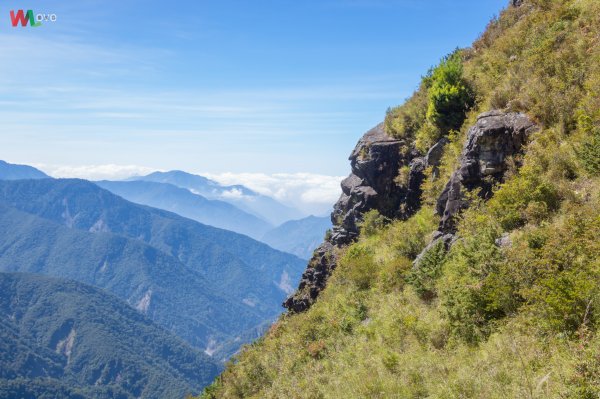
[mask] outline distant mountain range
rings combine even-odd
[[[310,254],[330,224],[326,218],[309,217],[273,227],[274,223],[299,215],[297,211],[241,186],[222,186],[212,180],[182,172],[157,173],[123,182],[100,181],[96,183],[78,179],[53,179],[35,168],[0,162],[0,343],[0,397],[47,398],[127,398],[182,397],[186,392],[196,393],[214,377],[225,361],[244,344],[258,338],[282,311],[281,302],[294,290]],[[256,241],[252,237],[265,240],[269,245]]]
[[[141,181],[101,181],[96,184],[132,202],[170,211],[205,224],[247,235],[255,239],[260,239],[265,233],[273,228],[271,224],[256,216],[246,212],[227,202],[218,200],[210,200],[200,195],[192,193],[190,190],[167,183],[161,183],[139,180]]]
[[[329,217],[322,217],[310,216],[304,219],[288,221],[268,232],[260,240],[279,250],[293,254],[303,259],[310,259],[314,251],[322,241],[327,230],[333,226]]]
[[[167,172],[155,172],[146,176],[135,177],[128,180],[139,180],[156,182],[161,183],[167,183],[186,189],[210,199],[224,201],[234,205],[244,211],[252,214],[270,223],[271,225],[276,226],[290,220],[301,218],[305,216],[298,210],[285,205],[270,197],[260,194],[241,185],[236,185],[224,186],[216,182],[205,177],[191,174],[181,171],[171,171]]]
[[[216,376],[220,368],[210,357],[186,344],[174,335],[159,327],[124,302],[102,290],[76,282],[36,275],[17,273],[0,273],[0,398],[183,398],[186,393],[197,393]]]
[[[0,270],[33,272],[70,278],[108,289],[145,313],[158,323],[173,331],[193,345],[224,359],[244,342],[239,337],[252,337],[264,323],[274,319],[281,311],[280,303],[288,295],[299,278],[305,262],[297,257],[275,250],[246,236],[204,225],[169,212],[131,203],[87,181],[68,179],[44,179],[36,180],[0,181],[1,226],[0,245]]]
[[[32,179],[38,179],[49,178],[46,174],[39,170],[33,167],[25,165],[21,165],[11,164],[4,161],[0,160],[0,180],[9,180]]]

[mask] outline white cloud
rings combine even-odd
[[[222,198],[235,199],[241,199],[245,196],[244,195],[241,189],[234,188],[230,190],[226,190],[221,193]]]
[[[232,185],[241,184],[261,194],[272,197],[289,206],[295,207],[307,214],[324,215],[328,213],[341,194],[340,182],[345,177],[308,173],[277,173],[273,174],[259,173],[240,173],[224,172],[222,173],[197,173],[214,180],[224,185]],[[137,165],[102,164],[90,165],[63,165],[31,164],[55,178],[79,178],[91,180],[121,180],[132,176],[149,174],[160,169]],[[233,189],[223,193],[225,197],[234,198],[239,198],[244,194],[238,189]]]
[[[120,165],[112,164],[96,165],[62,166],[56,165],[34,164],[34,166],[42,170],[51,176],[57,178],[78,178],[92,180],[118,180],[137,175],[144,175],[157,170],[152,168],[135,165]]]
[[[285,204],[294,206],[308,214],[326,214],[341,195],[340,181],[345,177],[306,173],[278,173],[274,174],[256,173],[236,173],[226,172],[224,173],[200,173],[203,175],[225,185],[240,184],[264,195],[270,196]]]

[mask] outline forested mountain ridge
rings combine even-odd
[[[205,393],[204,398],[337,398],[341,397],[422,398],[592,398],[600,395],[599,328],[600,312],[600,142],[600,3],[593,0],[513,0],[470,48],[455,51],[425,75],[418,90],[403,105],[389,109],[384,122],[364,135],[351,156],[352,173],[342,184],[343,194],[333,210],[334,228],[308,264],[297,292],[285,302],[289,310],[260,340],[245,349]]]
[[[0,202],[5,220],[1,259],[7,270],[37,272],[76,279],[108,289],[136,306],[145,307],[148,315],[163,323],[168,329],[176,329],[179,335],[192,344],[224,358],[231,353],[246,339],[251,338],[264,323],[276,317],[281,311],[280,303],[292,289],[292,282],[297,281],[304,263],[301,259],[273,249],[246,236],[204,225],[168,212],[131,203],[87,181],[72,179],[43,179],[36,180],[0,181]]]
[[[200,391],[218,372],[219,366],[204,353],[187,345],[174,335],[156,326],[147,318],[124,302],[101,290],[77,282],[24,273],[0,273],[0,345],[2,349],[0,360],[0,398],[34,397],[39,398],[67,397],[72,398],[94,397],[99,398],[151,398],[182,397],[186,394]]]
[[[94,183],[132,202],[166,210],[197,221],[201,223],[247,235],[258,240],[268,231],[272,229],[272,225],[256,216],[243,211],[231,204],[220,200],[210,200],[198,194],[194,194],[190,190],[167,183],[162,183],[140,180],[136,181],[100,181]]]

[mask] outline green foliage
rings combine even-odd
[[[412,260],[417,256],[426,245],[428,236],[435,228],[438,222],[436,216],[431,208],[423,208],[407,221],[402,221],[391,224],[385,235],[381,238],[390,248],[395,254]]]
[[[600,128],[594,128],[587,132],[589,135],[582,144],[578,152],[578,155],[584,169],[591,175],[595,176],[600,175]]]
[[[345,276],[360,289],[369,289],[377,278],[378,268],[369,249],[359,245],[355,245],[349,249],[341,261],[341,273]]]
[[[438,66],[432,68],[422,80],[420,87],[406,103],[398,107],[388,109],[385,121],[386,131],[393,136],[408,139],[414,139],[416,148],[424,152],[443,136],[448,134],[452,130],[459,129],[466,117],[466,113],[474,104],[475,98],[474,93],[469,84],[463,77],[463,67],[462,52],[458,50],[443,59]]]
[[[496,280],[488,277],[497,274],[502,258],[495,241],[500,237],[501,230],[488,216],[482,215],[477,212],[467,212],[462,221],[459,229],[462,233],[462,238],[452,248],[448,256],[448,260],[444,267],[446,271],[440,283],[440,288],[444,310],[455,332],[469,342],[476,342],[485,337],[489,334],[489,321],[505,316],[511,309],[512,302],[510,296],[502,295],[502,289],[498,289]]]
[[[406,188],[408,185],[410,174],[410,166],[406,165],[404,165],[399,169],[398,174],[398,175],[395,180],[395,183],[400,187]]]
[[[466,116],[466,113],[474,103],[474,94],[463,77],[463,66],[460,52],[456,51],[444,59],[425,79],[425,83],[429,90],[429,100],[426,117],[428,121],[438,128],[442,132],[446,132],[460,128]]]
[[[361,235],[367,236],[371,236],[375,234],[383,228],[390,221],[382,215],[375,209],[373,209],[363,215],[363,220],[359,223],[359,227]]]
[[[489,203],[489,210],[498,218],[501,225],[504,230],[510,230],[522,226],[527,222],[536,222],[548,217],[549,213],[558,209],[560,202],[558,191],[552,183],[543,179],[540,171],[538,165],[526,165],[520,172],[518,176],[508,182],[496,193]]]
[[[440,276],[446,255],[446,250],[444,242],[440,241],[432,247],[421,257],[407,276],[407,281],[413,286],[420,297],[426,300],[431,300],[437,295],[435,287],[437,280]]]
[[[413,138],[426,122],[426,116],[428,99],[427,94],[427,88],[422,85],[405,104],[387,110],[384,125],[387,132],[391,135],[396,137],[409,139]]]
[[[198,392],[215,377],[220,369],[206,354],[185,344],[173,334],[162,329],[124,302],[98,289],[75,282],[28,274],[0,273],[0,317],[3,321],[0,326],[0,397],[74,397],[127,398],[182,397],[187,393]]]

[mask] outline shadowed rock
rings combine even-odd
[[[418,152],[404,141],[388,136],[380,124],[366,133],[359,141],[349,158],[351,165],[352,173],[341,182],[342,193],[332,212],[333,229],[330,237],[315,252],[302,278],[297,291],[285,301],[284,306],[295,313],[308,309],[326,285],[327,280],[337,263],[335,250],[354,242],[359,235],[359,227],[365,213],[374,209],[384,216],[391,219],[407,218],[419,209],[422,183],[426,164],[425,158],[419,158]],[[396,182],[402,167],[410,167],[407,183],[403,185]]]
[[[355,240],[359,233],[358,226],[362,219],[362,215],[372,209],[376,209],[383,215],[390,218],[399,217],[399,205],[406,196],[406,190],[398,186],[394,180],[398,175],[400,167],[407,164],[416,155],[410,154],[408,159],[400,155],[400,151],[404,144],[402,140],[395,139],[387,135],[383,129],[382,123],[366,133],[359,141],[349,158],[351,162],[352,174],[342,182],[342,195],[334,207],[332,215],[332,221],[334,225],[331,242],[337,245],[346,245]]]
[[[531,133],[537,130],[537,125],[525,115],[520,113],[504,113],[500,111],[492,111],[479,116],[475,125],[469,130],[467,140],[462,153],[459,167],[452,175],[437,202],[436,210],[441,217],[439,230],[445,233],[452,233],[455,229],[455,216],[469,205],[465,197],[466,193],[475,190],[480,197],[484,199],[491,197],[493,185],[503,181],[505,171],[508,167],[508,160],[521,152]]]

